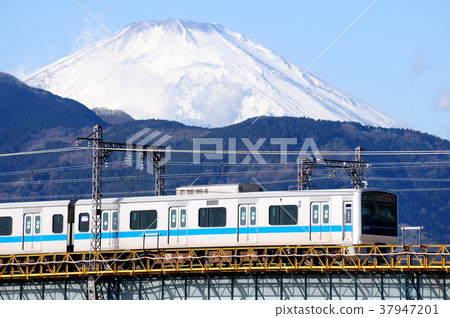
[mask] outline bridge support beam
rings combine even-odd
[[[424,272],[420,274],[395,272],[385,273],[378,272],[370,273],[365,272],[351,273],[324,273],[310,272],[306,273],[284,272],[276,273],[244,273],[136,276],[101,277],[104,295],[109,299],[149,300],[176,299],[245,299],[252,300],[259,299],[278,300],[311,299],[342,300],[365,299],[379,300],[383,299],[392,300],[419,299],[438,300],[448,299],[449,291],[450,272]],[[33,280],[0,281],[0,300],[45,300],[66,299],[73,300],[88,299],[87,278],[75,279]]]

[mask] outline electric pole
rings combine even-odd
[[[298,165],[297,178],[297,190],[307,190],[312,187],[311,180],[311,176],[314,170],[318,167],[338,168],[343,169],[347,172],[351,182],[356,189],[362,188],[364,181],[364,168],[370,164],[364,161],[364,156],[363,154],[364,148],[358,146],[355,150],[355,161],[348,161],[328,159],[321,159],[301,158],[297,164]]]
[[[101,251],[101,219],[102,209],[101,205],[102,197],[102,167],[107,161],[110,155],[115,151],[123,151],[123,150],[140,153],[144,163],[147,156],[151,153],[152,162],[155,173],[155,195],[164,195],[164,187],[165,167],[164,163],[165,155],[165,146],[152,146],[144,145],[109,142],[103,141],[103,129],[99,124],[93,127],[93,133],[86,137],[82,138],[77,138],[77,146],[80,141],[85,141],[92,142],[93,155],[92,168],[92,212],[91,217],[92,221],[91,226],[90,251],[93,252]]]

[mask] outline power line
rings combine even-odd
[[[293,169],[285,169],[281,170],[256,170],[234,171],[200,172],[169,174],[166,177],[171,178],[197,176],[220,176],[237,174],[264,173],[268,174],[279,173],[292,173],[296,171]],[[399,168],[407,170],[421,168],[444,167],[450,166],[448,165],[449,161],[445,161],[443,165],[438,165],[439,161],[421,163],[407,162],[414,165],[406,166],[400,166],[404,163],[397,163],[393,162],[387,163],[376,163],[375,165],[381,164],[381,167],[373,166],[369,167],[370,170],[382,170],[399,169]],[[210,163],[206,162],[198,164],[191,162],[169,162],[168,165],[181,165],[204,166],[216,167],[221,166],[230,166],[235,168],[239,167],[276,166],[289,168],[295,164],[266,163],[230,164],[216,162]],[[49,172],[59,172],[68,170],[83,169],[90,169],[92,165],[76,165],[74,166],[65,166],[49,168],[23,170],[6,172],[0,173],[0,176],[25,175],[28,174],[34,175],[35,174]],[[0,185],[53,182],[83,182],[91,179],[51,179],[53,180],[19,181],[13,181],[0,183]],[[104,180],[116,180],[129,178],[128,176],[122,177],[108,177]],[[124,165],[124,161],[115,161],[108,164],[110,166],[117,165]],[[318,172],[328,172],[329,168],[318,167]],[[427,177],[422,180],[428,180],[430,179],[446,181],[446,179],[430,177]],[[389,166],[382,166],[385,164],[396,164]],[[411,180],[411,178],[405,178],[405,180]],[[377,177],[371,177],[372,180]],[[385,176],[385,180],[389,180]]]
[[[50,195],[38,195],[8,196],[8,201],[15,200],[22,200],[26,199],[28,200],[51,199],[63,199],[67,200],[75,198],[82,199],[89,199],[91,195],[90,191],[89,193],[85,193]],[[387,189],[385,190],[397,193],[402,192],[443,192],[450,191],[450,187],[440,188],[436,188],[432,187],[430,188],[402,188],[398,189],[394,188]],[[116,197],[149,194],[153,194],[155,190],[142,190],[138,191],[133,191],[111,192],[104,192],[105,197]],[[275,181],[259,182],[262,184],[289,183],[294,183],[298,180],[294,179],[289,180]],[[167,189],[167,191],[172,192],[176,191],[172,187],[171,189]],[[296,189],[294,190],[288,190],[291,191],[297,191]]]
[[[450,155],[450,150],[435,150],[413,151],[365,151],[364,156],[385,156],[392,155],[396,156],[403,155]],[[199,154],[204,153],[202,154],[233,155],[253,155],[256,151],[242,150],[213,150],[191,149],[165,149],[164,152]],[[302,153],[299,151],[280,151],[258,150],[257,153],[261,155],[278,155],[276,156],[287,155],[298,156]],[[329,151],[320,151],[321,156],[354,156],[354,151]],[[156,150],[150,149],[144,149],[143,152],[153,152]],[[88,150],[92,149],[89,147],[79,147]],[[130,149],[120,149],[120,151],[130,151]],[[112,150],[114,149],[104,148],[102,150]]]
[[[197,177],[199,176],[204,177],[215,177],[220,176],[224,177],[238,175],[271,174],[279,174],[294,173],[298,170],[292,169],[287,170],[256,170],[234,171],[208,172],[177,173],[171,174],[167,174],[166,178],[171,179]],[[92,178],[71,178],[67,179],[32,180],[0,182],[0,186],[13,185],[42,184],[53,183],[74,183],[91,182]],[[369,176],[367,180],[388,181],[408,181],[415,182],[413,181],[432,182],[450,182],[450,178],[422,177],[385,177]],[[106,182],[119,181],[138,179],[148,179],[154,176],[146,174],[137,176],[135,175],[121,176],[105,177],[102,179]],[[314,180],[323,180],[330,179],[329,175],[324,177],[315,177]],[[318,170],[318,172],[327,173],[330,171],[324,169],[322,170]],[[276,181],[273,183],[280,182],[281,181]]]
[[[195,167],[213,166],[221,167],[226,166],[235,168],[240,167],[256,167],[260,166],[265,167],[271,166],[278,167],[286,167],[286,169],[280,170],[260,170],[230,171],[204,172],[179,173],[169,174],[165,177],[174,179],[179,178],[204,177],[228,177],[261,174],[269,175],[274,174],[284,174],[295,173],[296,169],[289,169],[294,163],[285,164],[269,162],[260,163],[260,162],[244,164],[240,163],[231,163],[218,161],[208,162],[175,161],[166,163],[169,165],[189,165]],[[379,170],[402,169],[406,170],[427,168],[450,167],[450,161],[425,161],[421,162],[407,161],[401,162],[380,162],[374,163],[368,168],[371,170]],[[83,165],[65,166],[4,172],[0,173],[0,176],[8,176],[44,173],[47,172],[62,172],[67,170],[84,169],[90,169],[92,165]],[[51,183],[59,184],[66,183],[79,183],[90,182],[92,178],[70,178],[66,179],[36,180],[24,181],[26,180],[3,182],[0,186],[11,185],[15,186],[26,185],[41,185]],[[449,182],[450,178],[435,178],[432,176],[428,176],[420,178],[383,176],[383,177],[372,176],[367,180],[378,181],[400,181],[423,182]],[[91,147],[68,147],[62,148],[41,150],[4,154],[0,154],[0,157],[4,157],[40,154],[59,153],[71,151],[91,150]],[[425,151],[367,151],[364,155],[405,155],[418,154],[423,155],[450,154],[450,150],[429,150]],[[147,179],[146,175],[141,176],[131,175],[126,176],[116,176],[103,178],[105,182],[124,181],[130,180]],[[215,150],[177,150],[172,149],[171,152],[188,153],[219,153]],[[282,153],[294,155],[299,155],[294,151],[285,152],[275,151],[261,151],[258,153],[278,156]],[[232,154],[253,155],[252,151],[221,151],[225,154]],[[354,152],[340,151],[325,151],[321,152],[336,155],[350,155]],[[125,164],[123,160],[109,163],[109,165],[121,165]],[[274,183],[286,183],[289,181],[283,180],[278,180],[274,181],[268,181]],[[330,179],[329,177],[316,177],[315,180],[321,180]],[[325,172],[330,170],[318,168],[318,172]],[[117,151],[131,151],[128,149],[113,149]],[[447,188],[432,188],[436,191]],[[101,148],[107,151],[112,149],[106,148]],[[405,191],[412,191],[415,189],[406,189]]]
[[[33,155],[42,154],[57,153],[66,152],[77,151],[86,150],[81,148],[73,147],[68,147],[64,148],[48,149],[42,150],[38,150],[21,152],[9,153],[0,154],[0,157],[8,157],[16,156]]]
[[[445,188],[436,188],[430,187],[432,188],[413,188],[395,189],[387,189],[387,191],[396,192],[428,192],[445,191],[450,191],[450,189],[449,187]]]
[[[409,162],[379,162],[373,163],[365,169],[372,170],[383,170],[402,169],[406,170],[434,168],[441,168],[450,167],[450,161],[419,162],[421,163],[407,161]],[[272,162],[262,163],[231,163],[216,161],[218,162],[208,162],[194,163],[190,161],[184,161],[180,162],[170,161],[165,164],[171,166],[178,166],[193,165],[194,167],[207,166],[215,167],[220,166],[236,167],[245,166],[261,166],[265,167],[274,166],[279,166],[284,167],[295,166],[294,162],[289,164],[281,163],[270,163]],[[83,165],[72,165],[49,168],[32,168],[25,170],[10,171],[4,172],[0,172],[0,177],[4,176],[25,175],[31,174],[35,175],[41,173],[89,169],[93,167],[87,163]],[[125,165],[123,160],[120,161],[108,162],[108,166],[114,166]]]
[[[424,182],[450,182],[450,178],[435,178],[425,177],[421,178],[415,177],[416,178],[406,177],[369,177],[368,180],[388,181],[408,181],[415,182],[413,181]]]
[[[395,151],[378,150],[374,151],[364,151],[365,156],[389,156],[422,155],[450,155],[450,150],[403,150]],[[253,155],[256,151],[242,150],[225,150],[179,149],[168,149],[164,150],[157,150],[160,152],[182,153],[195,154],[206,154],[229,155]],[[38,150],[21,152],[9,153],[0,154],[0,158],[5,157],[19,156],[43,154],[88,150],[92,150],[92,147],[65,147],[67,148],[62,148]],[[283,155],[294,156],[299,156],[301,151],[280,151],[258,150],[257,153],[261,155],[275,155],[279,156]],[[325,150],[319,152],[323,156],[350,156],[354,155],[354,151],[333,151]],[[113,151],[119,151],[128,152],[132,149],[101,148],[98,150]],[[139,149],[140,152],[155,152],[155,149]]]

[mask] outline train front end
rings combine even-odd
[[[396,194],[383,191],[366,191],[361,191],[360,202],[360,223],[357,227],[360,233],[359,237],[360,241],[359,244],[397,244],[399,239],[398,236],[398,215],[397,196]]]

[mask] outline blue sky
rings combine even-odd
[[[308,71],[314,75],[359,99],[364,101],[388,115],[407,123],[412,127],[450,140],[450,1],[384,0],[350,0],[346,1],[328,0],[319,1],[305,0],[252,1],[248,0],[208,1],[177,1],[49,0],[32,1],[18,0],[0,0],[0,44],[0,70],[21,77],[57,60],[106,35],[78,4],[84,6],[111,34],[130,23],[146,20],[161,20],[176,18],[201,22],[216,22],[269,48],[303,68],[307,67],[365,10],[374,3]]]

